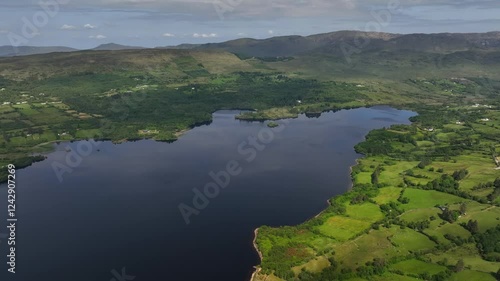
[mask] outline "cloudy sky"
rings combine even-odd
[[[174,45],[185,43],[200,43],[217,42],[244,37],[259,38],[293,34],[305,35],[342,30],[378,31],[399,33],[472,32],[500,31],[500,0],[40,0],[0,0],[0,45],[29,45],[46,46],[61,45],[79,48],[91,48],[100,44],[112,42],[121,44],[150,47]]]

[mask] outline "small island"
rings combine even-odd
[[[273,121],[270,122],[266,125],[270,128],[275,128],[279,126],[279,124]]]

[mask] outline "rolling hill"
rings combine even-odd
[[[100,50],[98,51],[107,50],[123,50],[140,49],[144,49],[144,47],[133,46],[129,46],[112,43],[108,43],[106,44],[102,44],[91,50]]]
[[[24,56],[28,55],[43,54],[57,52],[68,52],[77,51],[77,49],[67,47],[55,46],[47,47],[25,46],[14,47],[7,45],[5,46],[0,46],[0,57]]]
[[[155,49],[186,49],[209,50],[217,49],[244,56],[253,57],[269,57],[309,55],[318,53],[338,56],[351,52],[357,53],[379,51],[397,51],[410,50],[414,52],[448,53],[460,51],[475,50],[500,50],[500,32],[476,33],[447,33],[425,34],[397,34],[373,32],[351,31],[339,31],[307,36],[299,36],[295,35],[275,37],[264,39],[243,38],[219,43],[197,44],[183,44],[175,46],[158,47]],[[57,52],[72,52],[80,50],[67,47],[44,47],[22,46],[15,49],[11,46],[0,46],[0,57],[19,56]],[[108,51],[142,49],[146,48],[138,46],[129,46],[112,43],[106,43],[98,46],[90,50]]]
[[[397,34],[355,31],[340,31],[308,36],[283,36],[260,40],[247,38],[218,43],[207,44],[193,47],[197,49],[222,49],[234,53],[258,57],[291,56],[315,53],[322,53],[336,55],[343,55],[345,51],[353,49],[357,52],[382,51],[380,50],[394,51],[408,50],[426,52],[445,53],[475,49],[489,50],[493,49],[500,50],[500,32],[457,34],[450,33],[428,34]]]
[[[8,78],[17,80],[33,77],[58,75],[79,72],[106,72],[123,69],[142,71],[148,69],[160,71],[166,67],[171,77],[182,77],[186,70],[182,62],[173,60],[174,57],[195,57],[194,61],[203,66],[189,67],[191,72],[196,68],[206,68],[210,74],[235,71],[278,71],[315,79],[339,79],[376,78],[387,79],[388,77],[402,79],[430,74],[434,76],[483,76],[494,77],[499,73],[500,43],[500,32],[460,34],[407,34],[372,33],[355,31],[341,31],[304,37],[300,36],[275,37],[263,40],[249,39],[241,39],[220,43],[197,45],[184,44],[174,48],[170,47],[149,49],[115,44],[105,44],[91,50],[80,51],[55,47],[25,49],[24,54],[40,52],[60,52],[51,54],[31,56],[27,58],[20,57],[0,59],[1,74]]]

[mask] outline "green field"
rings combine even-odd
[[[426,236],[416,231],[412,230],[408,228],[402,230],[396,227],[392,227],[390,231],[394,234],[389,238],[393,245],[401,250],[410,252],[414,252],[416,251],[433,249],[437,244],[433,242]]]
[[[341,217],[333,217],[328,219],[325,223],[318,227],[319,232],[324,235],[335,239],[340,241],[344,241],[349,239],[369,228],[372,225],[368,222],[349,218]]]
[[[445,193],[432,190],[431,191],[415,189],[408,188],[404,193],[404,196],[410,198],[410,202],[403,207],[408,210],[411,209],[430,208],[439,205],[443,205],[447,203],[455,203],[465,201],[465,200],[459,197],[451,195]]]
[[[283,245],[308,244],[306,240],[296,240],[295,229],[314,234],[317,241],[322,236],[327,237],[325,250],[316,251],[315,256],[297,257],[293,269],[288,267],[270,251],[266,251],[257,280],[263,280],[270,274],[283,280],[463,280],[490,280],[500,269],[500,260],[494,260],[500,253],[492,246],[500,233],[500,209],[497,204],[500,193],[500,168],[496,170],[492,155],[497,153],[498,143],[496,137],[500,129],[477,132],[470,127],[460,128],[449,126],[428,108],[415,118],[412,125],[399,125],[371,132],[363,143],[356,146],[356,150],[366,155],[352,171],[354,186],[351,192],[332,199],[332,205],[317,218],[283,232],[279,229],[263,228],[256,241],[260,250],[261,241],[275,241],[265,245],[269,250],[278,244]],[[476,111],[462,112],[450,110],[449,125],[456,120],[476,120]],[[317,264],[320,256],[322,261],[328,259],[330,266],[324,263],[303,274],[301,269]],[[446,140],[438,136],[447,130],[461,130],[461,134],[447,134]],[[422,130],[423,125],[428,126],[435,123],[433,132]],[[468,138],[472,139],[469,145],[461,145]],[[410,150],[406,146],[416,142]],[[279,243],[285,236],[287,243]]]
[[[407,274],[419,276],[421,274],[427,273],[431,275],[434,275],[441,272],[445,271],[447,269],[443,266],[437,265],[429,263],[414,259],[404,261],[393,264],[390,268],[391,270],[395,270],[407,273]]]
[[[449,280],[452,281],[495,281],[496,279],[490,274],[469,270],[465,270],[463,271],[452,275]]]
[[[401,188],[391,187],[383,187],[379,189],[379,194],[375,197],[373,198],[377,204],[386,204],[392,201],[396,201],[399,197],[401,192]]]

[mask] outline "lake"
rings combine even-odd
[[[278,226],[298,224],[312,217],[325,208],[330,197],[346,192],[351,185],[349,168],[359,156],[353,148],[370,130],[397,124],[407,124],[414,112],[397,110],[389,107],[379,106],[325,113],[317,118],[309,118],[303,115],[296,119],[278,121],[279,127],[270,130],[265,123],[238,121],[234,117],[239,111],[220,111],[213,114],[213,122],[189,131],[174,143],[165,143],[148,140],[118,144],[99,142],[92,146],[79,142],[58,144],[46,160],[17,171],[17,244],[16,275],[7,273],[5,236],[0,236],[0,280],[39,281],[115,281],[128,280],[145,281],[174,280],[193,281],[210,280],[247,281],[259,259],[252,246],[253,230],[262,225]],[[0,210],[1,233],[5,234],[7,189],[4,183],[0,188]],[[63,171],[61,183],[54,171],[54,166],[72,169]],[[81,159],[66,161],[68,154],[83,151]],[[218,187],[210,172],[220,175]],[[208,184],[208,197],[202,193]],[[183,203],[184,217],[178,208]]]

